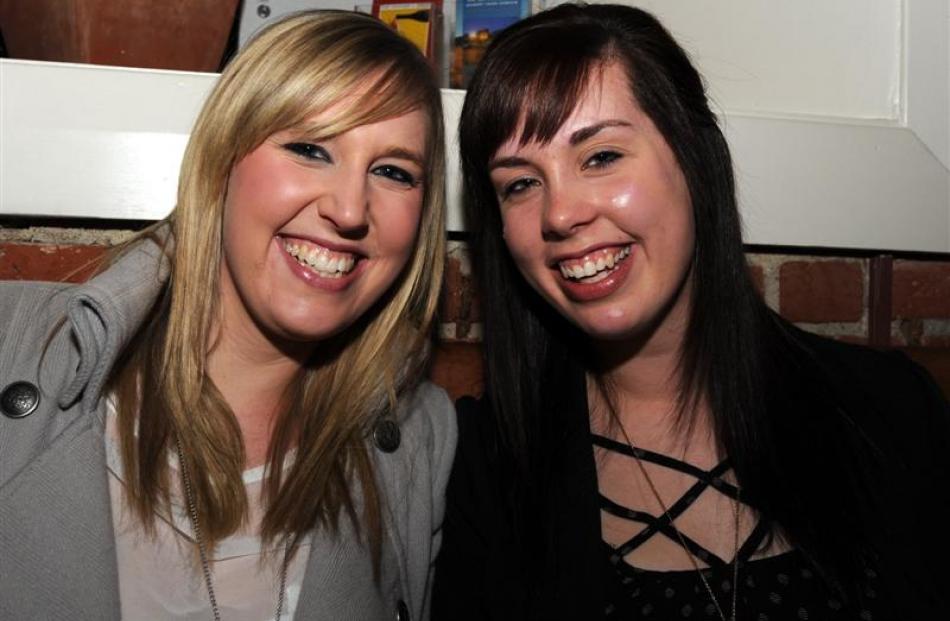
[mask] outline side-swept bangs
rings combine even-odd
[[[247,49],[225,73],[207,106],[215,109],[216,122],[224,131],[215,134],[228,144],[208,145],[211,151],[230,152],[230,167],[275,132],[303,124],[313,112],[330,109],[356,93],[358,98],[338,107],[339,113],[333,118],[325,120],[320,127],[308,126],[308,133],[324,139],[359,126],[398,116],[421,107],[431,115],[439,102],[439,95],[431,77],[431,69],[408,41],[388,36],[383,25],[367,15],[365,22],[344,14],[335,19],[331,12],[318,21],[290,20],[264,31],[249,43]]]
[[[468,90],[479,95],[466,97],[459,140],[463,157],[474,165],[470,170],[482,169],[499,147],[508,140],[521,128],[519,140],[522,145],[535,141],[545,144],[551,140],[573,112],[585,89],[592,74],[604,64],[610,54],[610,40],[605,30],[597,25],[553,23],[542,23],[518,30],[518,37],[509,36],[510,30],[503,31],[491,46],[495,53],[487,55]]]

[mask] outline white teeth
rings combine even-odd
[[[309,268],[325,278],[338,278],[352,270],[356,262],[356,258],[352,255],[330,256],[330,250],[319,246],[310,246],[303,244],[285,242],[282,247],[301,264]]]
[[[572,265],[568,265],[569,262],[563,262],[559,264],[559,268],[563,277],[578,280],[588,278],[600,274],[608,269],[612,269],[631,253],[631,246],[627,246],[617,251],[602,255],[595,260],[588,258],[582,264],[576,263]]]

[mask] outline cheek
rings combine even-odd
[[[229,212],[242,212],[246,210],[248,205],[258,204],[260,196],[267,189],[272,189],[274,175],[270,164],[259,147],[244,158],[232,169],[228,179],[226,205]]]
[[[253,151],[233,167],[228,179],[226,201],[226,215],[234,220],[246,220],[278,224],[290,219],[312,199],[321,182],[312,172],[295,166],[275,151],[271,145],[265,144]]]
[[[421,198],[411,198],[407,197],[398,204],[390,205],[385,211],[382,217],[378,219],[376,225],[379,232],[379,245],[386,253],[398,258],[404,264],[413,251],[419,231],[422,209]]]
[[[616,176],[606,180],[600,189],[601,193],[601,201],[607,204],[616,213],[624,214],[628,213],[635,214],[636,207],[643,199],[642,193],[638,184],[623,176]]]
[[[535,216],[532,209],[528,206],[520,206],[502,212],[502,236],[512,256],[523,270],[531,267],[524,264],[531,262],[534,257],[540,256],[543,250],[543,240],[541,236],[541,229],[540,218]]]
[[[605,205],[615,222],[635,237],[643,235],[651,228],[661,225],[667,206],[662,198],[646,183],[642,183],[627,176],[618,175],[607,179],[597,188],[599,204]]]

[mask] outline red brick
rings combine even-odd
[[[950,318],[950,261],[895,261],[893,269],[893,315],[898,318]]]
[[[465,395],[479,396],[483,390],[483,370],[480,346],[472,343],[454,342],[442,342],[436,348],[429,376],[432,381],[445,389],[453,400]]]
[[[780,268],[780,280],[779,305],[782,316],[793,322],[845,322],[860,321],[864,310],[864,288],[861,264],[842,260],[820,261],[807,261],[799,260],[785,262]]]
[[[443,279],[443,285],[440,309],[440,319],[444,322],[454,322],[461,314],[463,292],[467,285],[464,281],[468,279],[461,272],[458,259],[447,258]]]
[[[69,282],[82,282],[91,275],[107,251],[107,247],[95,245],[59,245],[16,243],[2,243],[0,247],[0,280],[23,280]]]
[[[476,299],[474,283],[469,275],[463,273],[460,260],[454,257],[448,257],[444,277],[440,313],[440,321],[444,323],[455,323],[457,336],[462,339],[468,336],[472,324],[479,322],[481,318],[480,309]]]

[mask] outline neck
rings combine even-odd
[[[286,392],[310,353],[310,349],[302,347],[279,348],[257,330],[242,330],[239,322],[230,323],[224,317],[218,329],[212,332],[218,335],[210,350],[207,361],[207,374],[237,419],[244,441],[247,467],[259,466],[266,460],[275,421],[286,402]]]
[[[593,343],[592,351],[596,364],[596,371],[609,391],[609,395],[604,395],[595,381],[588,382],[588,395],[591,406],[592,428],[611,436],[611,410],[629,435],[631,440],[642,447],[669,454],[682,452],[697,439],[700,444],[711,444],[709,414],[705,399],[700,399],[697,412],[686,412],[684,421],[679,415],[682,398],[681,358],[689,320],[688,297],[677,301],[653,327],[627,340]]]

